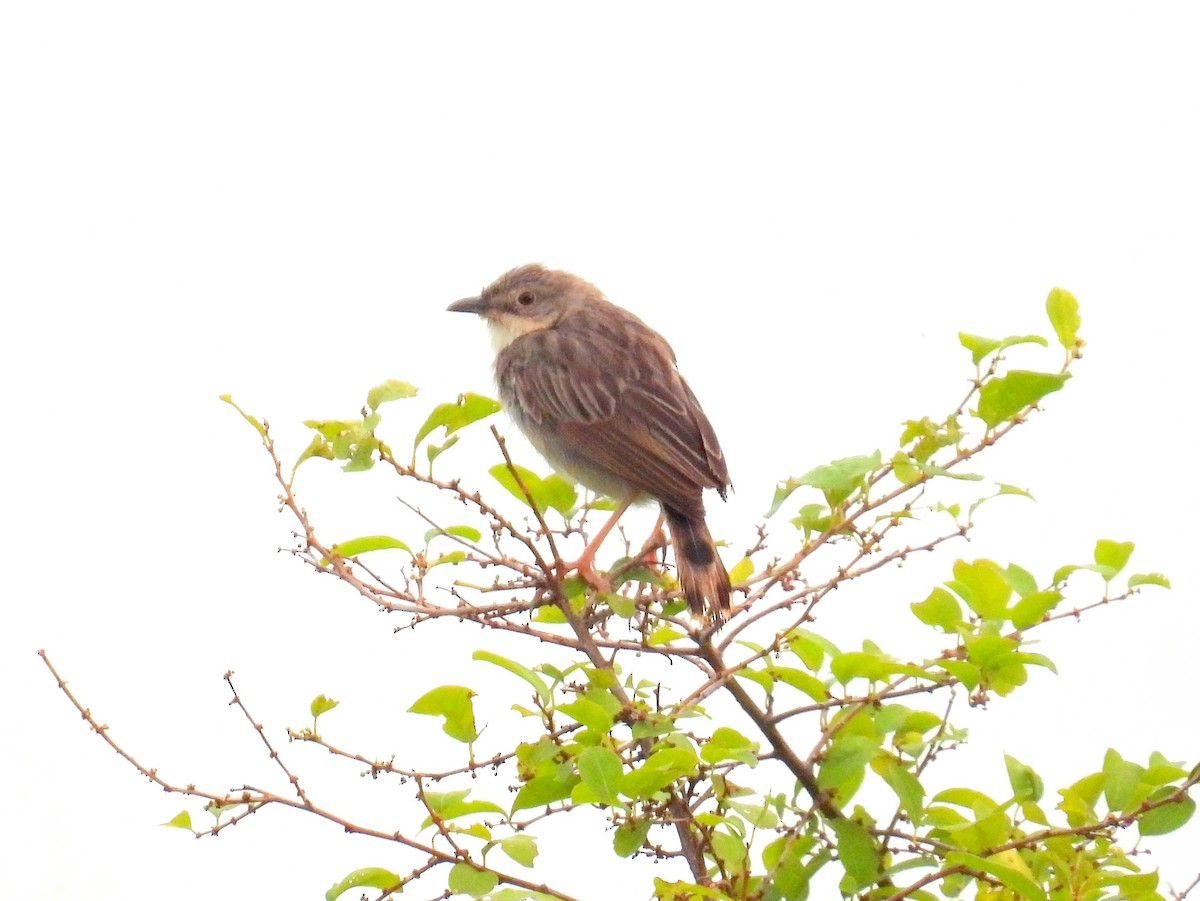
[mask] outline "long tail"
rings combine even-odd
[[[693,614],[708,618],[718,626],[724,623],[731,609],[731,587],[728,574],[718,555],[711,535],[703,517],[690,517],[664,506],[664,511],[669,525],[677,563],[680,583]]]

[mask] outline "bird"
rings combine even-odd
[[[629,505],[645,501],[657,501],[670,532],[680,585],[693,615],[720,627],[731,613],[731,584],[705,519],[704,490],[715,489],[724,501],[731,484],[725,459],[712,425],[677,368],[675,353],[665,339],[632,313],[608,301],[598,287],[573,274],[531,262],[504,273],[478,295],[453,302],[447,310],[477,314],[487,322],[495,354],[494,375],[502,403],[516,425],[553,468],[595,492],[614,498],[619,504],[606,524],[589,542],[579,560],[569,566],[594,587],[605,587],[592,565],[599,546]]]

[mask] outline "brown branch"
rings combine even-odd
[[[88,708],[84,707],[52,664],[44,650],[39,650],[38,654],[55,679],[59,688],[88,724],[114,751],[142,775],[169,793],[205,799],[215,805],[247,805],[250,809],[238,819],[269,805],[280,805],[308,813],[340,826],[345,832],[372,837],[399,844],[422,853],[438,864],[466,863],[493,874],[499,881],[514,887],[547,894],[564,901],[578,900],[545,884],[537,884],[492,867],[485,867],[464,856],[449,854],[397,832],[389,832],[356,824],[316,805],[306,798],[296,800],[247,785],[234,791],[221,794],[201,790],[192,785],[184,786],[176,785],[161,778],[156,769],[145,766],[111,738],[108,727],[98,722]],[[203,832],[192,831],[197,835],[216,834],[223,826],[219,825]],[[258,732],[259,727],[247,713],[247,717]]]

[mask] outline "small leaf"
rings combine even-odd
[[[911,603],[910,607],[916,617],[925,624],[938,627],[947,632],[953,631],[963,621],[961,605],[948,590],[936,586],[924,601]]]
[[[1154,585],[1170,589],[1171,587],[1169,579],[1164,575],[1160,573],[1132,574],[1128,580],[1128,586],[1131,588],[1141,585]]]
[[[1051,611],[1061,602],[1063,597],[1061,592],[1051,590],[1035,592],[1023,598],[1012,606],[1009,612],[1010,620],[1017,629],[1025,629],[1042,621],[1046,615]]]
[[[543,704],[548,706],[552,700],[551,690],[537,673],[520,663],[485,650],[477,650],[472,655],[472,659],[493,664],[502,668],[523,679],[534,688]]]
[[[714,764],[723,760],[734,759],[753,767],[758,764],[757,753],[760,743],[752,741],[735,729],[728,727],[719,727],[700,749],[700,757],[707,763]]]
[[[1144,836],[1165,834],[1179,829],[1189,821],[1196,809],[1196,802],[1185,795],[1182,799],[1148,810],[1139,817],[1137,821],[1139,831]],[[1153,802],[1172,793],[1171,789],[1163,788],[1152,794],[1147,800]]]
[[[510,469],[508,464],[501,463],[490,468],[489,473],[507,490],[515,497],[528,505],[530,496],[538,511],[544,513],[550,506],[567,516],[574,508],[577,498],[577,494],[573,486],[560,476],[552,473],[544,479],[528,468],[514,464]],[[521,487],[522,483],[529,493],[529,498]]]
[[[881,754],[872,760],[872,767],[895,792],[903,810],[913,824],[919,827],[924,815],[924,800],[925,790],[918,778],[912,771],[891,755]]]
[[[422,830],[433,824],[435,815],[443,820],[451,820],[474,814],[488,814],[497,813],[503,815],[503,809],[494,803],[486,800],[468,800],[471,789],[461,789],[452,791],[440,792],[429,790],[424,791],[424,801],[430,812],[430,816],[425,819],[421,826]]]
[[[405,551],[411,555],[412,551],[406,543],[393,537],[385,535],[370,535],[351,539],[332,545],[330,550],[343,557],[351,557],[374,551],[386,549],[397,549]],[[326,565],[328,561],[323,561]]]
[[[1037,335],[1011,336],[1001,340],[986,338],[959,332],[960,343],[972,352],[972,361],[977,367],[986,356],[994,351],[999,351],[1015,345],[1033,343],[1045,347],[1048,343],[1045,338]]]
[[[500,842],[501,848],[508,856],[518,863],[528,868],[532,868],[538,852],[536,841],[533,836],[526,834],[518,834],[504,838]]]
[[[584,748],[577,759],[577,766],[582,783],[582,787],[586,787],[599,802],[609,804],[619,804],[618,792],[624,770],[620,757],[611,749],[601,746]]]
[[[310,703],[310,712],[314,719],[327,712],[335,708],[341,702],[326,697],[323,693],[313,699]]]
[[[561,769],[551,768],[539,773],[524,784],[518,792],[513,803],[512,812],[525,809],[545,806],[556,801],[570,797],[574,788],[580,781],[579,777],[567,767]]]
[[[1003,376],[987,381],[980,390],[977,415],[991,429],[1016,417],[1028,408],[1034,406],[1045,396],[1062,388],[1069,377],[1068,373],[1049,373],[1020,370],[1013,370]]]
[[[190,814],[187,810],[183,810],[170,820],[160,825],[184,829],[189,831],[193,830]]]
[[[1120,572],[1128,562],[1134,550],[1135,546],[1133,542],[1118,542],[1108,539],[1099,539],[1096,544],[1094,551],[1094,560],[1097,565],[1110,568],[1114,575]]]
[[[651,820],[638,818],[626,820],[619,825],[615,832],[613,840],[613,850],[619,857],[626,858],[633,856],[643,845],[651,827]]]
[[[413,443],[414,451],[423,439],[439,427],[443,427],[447,436],[472,423],[496,413],[500,408],[500,403],[489,397],[468,392],[459,396],[455,403],[443,403],[435,407],[417,433]]]
[[[445,535],[463,538],[470,542],[478,542],[483,535],[480,530],[471,526],[465,525],[455,525],[442,528],[436,528],[427,531],[424,536],[424,540],[427,545],[435,537]]]
[[[292,468],[293,474],[304,461],[313,458],[334,459],[334,452],[332,446],[321,434],[315,434],[306,448],[298,458]]]
[[[1005,761],[1009,780],[1013,790],[1015,799],[1019,802],[1031,802],[1035,803],[1041,799],[1044,789],[1043,782],[1034,770],[1010,755],[1005,754]]]
[[[770,506],[768,510],[765,514],[766,519],[772,517],[787,499],[800,485],[799,480],[792,478],[785,481],[778,483]]]
[[[381,404],[399,399],[411,398],[417,394],[418,389],[407,382],[393,379],[384,382],[370,389],[367,396],[367,403],[371,410],[376,410]]]
[[[1012,859],[997,855],[987,858],[961,851],[952,851],[946,854],[945,860],[947,864],[962,866],[981,871],[995,878],[1023,901],[1046,901],[1047,897],[1044,890],[1029,876],[1009,864]]]
[[[953,566],[954,580],[948,585],[962,598],[975,614],[984,619],[996,618],[1004,614],[1013,591],[999,566],[990,560],[982,559],[971,562],[959,560]]]
[[[227,394],[219,395],[220,400],[228,404],[240,413],[245,420],[257,431],[260,436],[265,438],[266,434],[266,430],[260,421],[255,417],[247,413],[231,399],[231,395]]]
[[[1050,291],[1046,303],[1046,311],[1060,344],[1068,351],[1075,351],[1082,343],[1076,333],[1081,325],[1081,318],[1078,311],[1078,302],[1072,293],[1064,289],[1056,287]]]
[[[842,458],[814,468],[799,478],[798,482],[824,491],[848,493],[864,483],[865,476],[881,465],[881,453],[877,450],[872,454]]]
[[[746,581],[754,572],[754,564],[750,557],[744,557],[729,571],[729,580],[732,585],[738,585]]]
[[[351,888],[360,888],[365,887],[387,889],[399,885],[403,879],[397,874],[385,869],[376,867],[370,867],[357,870],[350,873],[342,880],[329,889],[325,894],[326,901],[334,901]]]
[[[958,336],[961,344],[971,352],[972,361],[977,367],[986,356],[1001,346],[1001,340],[989,338],[968,333],[960,332]]]
[[[409,712],[426,715],[435,715],[444,717],[443,730],[453,738],[465,743],[474,742],[478,736],[476,729],[471,698],[475,695],[474,691],[465,687],[453,685],[443,685],[424,694],[409,708]]]
[[[1103,766],[1105,796],[1110,810],[1115,811],[1131,810],[1143,801],[1153,788],[1143,781],[1144,768],[1130,761],[1124,760],[1118,752],[1110,748],[1105,755]]]
[[[871,885],[878,877],[882,868],[882,862],[877,844],[868,831],[860,824],[854,820],[844,817],[828,821],[829,825],[836,834],[838,857],[847,874],[860,886]]]
[[[587,728],[602,734],[608,733],[613,727],[614,719],[611,713],[595,701],[582,697],[570,702],[561,704],[557,707],[558,711],[572,718]]]
[[[458,862],[451,868],[447,880],[447,886],[452,893],[469,895],[473,898],[481,898],[493,890],[499,881],[496,874],[488,870],[482,870],[464,862]]]

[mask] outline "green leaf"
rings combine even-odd
[[[630,772],[625,772],[622,778],[621,793],[627,797],[639,800],[651,797],[660,790],[681,776],[695,775],[698,759],[694,753],[684,748],[666,748],[653,753],[642,766]]]
[[[227,394],[221,394],[218,399],[233,407],[257,432],[261,437],[265,438],[266,434],[265,428],[259,420],[246,412],[232,400],[231,395]]]
[[[423,797],[431,815],[424,820],[421,827],[423,830],[434,823],[433,814],[447,821],[473,814],[504,814],[504,810],[493,802],[482,800],[467,800],[471,789],[461,789],[447,792],[425,791]]]
[[[629,819],[621,823],[616,829],[613,840],[613,850],[619,857],[626,858],[633,856],[643,845],[651,827],[651,821],[647,819]]]
[[[669,643],[677,639],[685,637],[684,633],[670,626],[660,626],[651,633],[646,639],[647,646],[656,646]]]
[[[699,757],[709,764],[714,764],[723,760],[734,759],[753,767],[758,764],[757,753],[760,743],[752,741],[735,729],[728,727],[718,727],[701,748]]]
[[[583,787],[589,789],[593,797],[600,803],[613,804],[619,803],[619,789],[624,772],[624,768],[620,757],[611,749],[601,746],[592,746],[584,749],[577,758],[577,766]]]
[[[882,863],[876,842],[865,828],[854,820],[843,817],[829,821],[829,825],[837,838],[838,857],[847,874],[862,888],[876,881],[882,869]]]
[[[1051,590],[1035,592],[1024,597],[1013,605],[1008,613],[1014,626],[1019,629],[1025,629],[1042,621],[1047,614],[1051,611],[1063,600],[1061,592]]]
[[[330,549],[342,557],[352,557],[374,551],[386,549],[400,549],[412,555],[410,547],[403,541],[387,535],[368,535],[333,544]]]
[[[538,854],[538,850],[535,838],[527,834],[519,834],[504,838],[500,842],[501,849],[512,859],[525,867],[532,868]]]
[[[605,734],[612,730],[614,723],[614,718],[610,712],[594,700],[581,696],[574,701],[562,704],[557,707],[558,711],[572,718],[587,728],[600,733]]]
[[[409,708],[409,712],[425,715],[435,715],[444,717],[443,731],[457,740],[466,743],[474,742],[478,736],[475,724],[472,700],[476,692],[468,688],[455,685],[443,685],[432,690],[423,695]]]
[[[925,790],[916,775],[895,758],[889,755],[880,755],[872,760],[872,767],[885,781],[896,794],[902,808],[909,819],[916,827],[922,823],[924,813],[924,800]]]
[[[1128,586],[1131,588],[1141,585],[1154,585],[1170,589],[1171,585],[1169,579],[1164,575],[1160,573],[1132,574],[1128,580]]]
[[[193,831],[190,814],[187,810],[183,810],[170,820],[160,825]]]
[[[910,608],[916,617],[923,623],[940,628],[946,632],[953,632],[963,620],[961,607],[956,599],[945,588],[935,587],[924,601],[911,603]]]
[[[830,660],[830,670],[836,679],[844,685],[856,678],[865,678],[871,681],[886,681],[894,671],[894,663],[888,660],[879,653],[866,651],[852,651],[838,654]]]
[[[1078,302],[1072,293],[1064,289],[1056,287],[1050,291],[1046,303],[1046,311],[1060,344],[1069,351],[1075,351],[1082,343],[1076,333],[1081,325],[1081,318],[1078,311]]]
[[[709,898],[718,901],[733,901],[731,896],[717,889],[699,884],[680,881],[668,882],[659,877],[654,877],[654,884],[655,892],[654,897],[663,901],[692,901],[697,898]]]
[[[769,874],[771,888],[778,892],[782,901],[804,901],[808,896],[808,888],[811,874],[808,868],[809,854],[814,844],[813,839],[808,836],[784,835],[767,845],[762,851],[762,861]]]
[[[764,514],[767,519],[773,516],[787,499],[800,485],[799,479],[791,478],[777,484],[771,504],[767,512]]]
[[[310,703],[310,712],[314,719],[327,712],[335,708],[340,702],[326,697],[324,694],[319,694]]]
[[[842,458],[814,468],[798,479],[799,484],[811,486],[823,491],[848,496],[851,492],[865,483],[865,476],[880,466],[882,458],[880,453],[877,449],[873,454]]]
[[[897,451],[890,462],[894,475],[903,485],[911,485],[921,480],[923,473],[919,463],[915,462],[911,456],[903,451]]]
[[[1110,568],[1114,574],[1119,573],[1125,566],[1133,553],[1135,546],[1133,542],[1118,542],[1107,539],[1099,539],[1096,544],[1094,551],[1094,559],[1096,564],[1100,566]]]
[[[329,442],[321,434],[315,434],[306,448],[298,458],[292,468],[293,474],[304,461],[313,458],[334,459],[334,451]]]
[[[1162,835],[1179,829],[1189,821],[1196,809],[1196,801],[1186,796],[1181,799],[1146,811],[1137,819],[1138,829],[1143,836]],[[1171,794],[1174,790],[1167,788],[1162,788],[1152,794],[1147,800],[1153,802]]]
[[[447,885],[450,891],[455,894],[465,894],[475,898],[481,898],[493,890],[499,881],[496,874],[488,870],[482,870],[464,862],[457,862],[451,869],[448,876]]]
[[[721,863],[725,871],[736,871],[742,869],[741,865],[747,856],[747,848],[744,840],[724,829],[714,829],[709,836],[710,843],[716,856]]]
[[[471,542],[478,542],[482,536],[481,530],[468,525],[455,525],[442,528],[440,527],[428,530],[423,537],[426,545],[434,538],[445,535],[459,537]]]
[[[962,598],[975,614],[984,619],[994,619],[1004,614],[1013,591],[999,566],[990,560],[981,559],[973,562],[958,560],[953,566],[954,581],[948,584]]]
[[[413,443],[414,451],[423,439],[439,427],[443,427],[447,436],[469,424],[494,414],[501,408],[499,402],[489,397],[468,392],[459,396],[455,403],[442,403],[435,407],[417,433]]]
[[[538,674],[531,669],[517,662],[485,650],[477,650],[472,655],[472,659],[493,664],[502,668],[523,679],[534,688],[543,704],[548,706],[552,700],[552,694],[550,689]]]
[[[1110,810],[1115,811],[1131,810],[1143,801],[1151,791],[1151,787],[1143,782],[1144,768],[1132,762],[1124,760],[1116,750],[1109,748],[1105,755],[1103,767],[1105,797]]]
[[[567,767],[561,768],[551,767],[535,776],[524,784],[518,792],[513,802],[512,813],[520,810],[544,806],[570,797],[574,788],[580,781],[579,777]]]
[[[1037,582],[1033,575],[1023,568],[1011,562],[1002,572],[1002,576],[1020,597],[1024,598],[1034,593],[1038,590]]]
[[[530,469],[515,464],[510,468],[508,464],[501,463],[490,468],[489,473],[507,490],[515,497],[528,504],[528,499],[521,487],[521,482],[527,488],[539,512],[544,513],[547,508],[552,508],[566,516],[574,509],[578,495],[572,484],[553,472],[543,479]],[[514,473],[514,469],[520,478],[520,483]]]
[[[417,394],[418,389],[410,383],[398,380],[390,379],[370,389],[367,396],[367,403],[371,410],[376,410],[381,404],[399,399],[411,398]]]
[[[1016,417],[1028,408],[1034,406],[1047,395],[1061,389],[1069,377],[1068,373],[1049,373],[1020,370],[1013,370],[1002,376],[987,381],[980,390],[977,414],[990,429]]]
[[[1011,336],[1004,339],[993,339],[960,332],[959,337],[960,343],[971,352],[973,362],[977,367],[987,355],[995,351],[1003,350],[1009,347],[1021,344],[1032,343],[1045,347],[1048,343],[1045,338],[1037,335]]]
[[[1005,754],[1005,761],[1009,780],[1013,790],[1015,799],[1019,802],[1036,802],[1041,799],[1044,789],[1043,782],[1034,770],[1010,755]]]
[[[963,866],[982,871],[994,877],[1024,901],[1046,901],[1047,897],[1043,889],[1026,874],[1001,862],[1001,856],[997,855],[987,858],[961,851],[952,851],[946,854],[945,860],[947,865]]]
[[[353,871],[329,889],[325,894],[326,901],[335,901],[345,892],[353,888],[360,888],[364,887],[386,889],[399,885],[402,881],[402,877],[395,873],[385,869],[376,867],[371,867]]]
[[[818,678],[795,668],[774,665],[766,672],[770,677],[802,692],[814,700],[820,702],[828,700],[829,694],[825,684]],[[771,686],[766,686],[769,694]]]
[[[744,557],[729,571],[729,579],[731,584],[736,586],[746,581],[754,573],[754,564],[750,557]]]
[[[866,736],[840,733],[831,744],[818,770],[818,782],[822,789],[836,793],[836,802],[843,806],[855,794],[862,783],[867,765],[879,753],[879,741]]]

